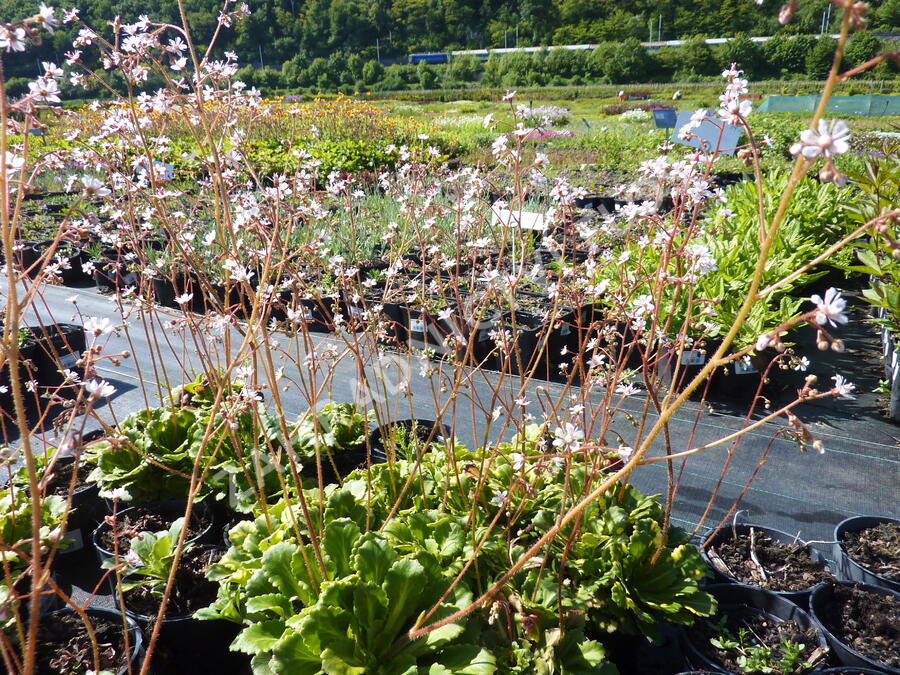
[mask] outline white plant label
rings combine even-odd
[[[74,368],[78,360],[78,355],[74,353],[68,353],[60,358],[60,364],[63,369],[70,369]]]
[[[414,319],[410,318],[409,328],[410,332],[419,333],[425,333],[425,323],[423,319]]]
[[[734,371],[736,375],[743,375],[757,373],[759,372],[757,368],[752,364],[752,362],[742,359],[734,362]]]

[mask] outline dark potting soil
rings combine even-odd
[[[844,535],[843,545],[848,554],[853,560],[876,574],[900,582],[900,524],[894,523],[883,523],[877,526],[854,532],[849,532]]]
[[[118,540],[118,551],[121,556],[130,550],[131,539],[143,532],[158,532],[168,530],[181,515],[164,515],[153,511],[148,507],[137,507],[135,512],[116,515],[115,536]],[[211,524],[209,518],[206,514],[199,514],[195,508],[188,524],[185,542],[198,536]],[[112,527],[102,532],[99,537],[99,542],[102,548],[107,551],[113,551],[116,544]]]
[[[208,567],[217,562],[225,554],[225,549],[196,546],[184,551],[180,560],[166,612],[167,617],[187,616],[208,605],[217,597],[218,583],[207,580],[204,574]],[[124,593],[125,603],[130,612],[146,616],[156,616],[160,608],[161,595],[153,593],[149,584],[136,587]]]
[[[812,560],[803,544],[788,545],[777,541],[757,530],[752,542],[759,565],[751,558],[751,537],[749,532],[738,534],[737,538],[730,538],[718,541],[709,550],[710,557],[718,556],[725,568],[720,570],[744,583],[761,587],[774,591],[800,591],[808,589],[831,578],[823,563]]]
[[[811,628],[805,631],[794,621],[777,621],[748,608],[731,608],[726,612],[717,614],[713,619],[701,622],[690,630],[691,639],[701,652],[712,661],[720,664],[729,672],[743,672],[737,661],[742,652],[735,648],[724,650],[713,645],[710,640],[721,639],[742,644],[744,649],[761,646],[773,649],[770,665],[776,666],[781,659],[779,647],[788,641],[798,646],[803,645],[797,665],[806,663],[809,667],[795,672],[808,672],[814,665],[823,663],[828,651],[820,648],[816,631]],[[782,673],[778,668],[767,672]]]
[[[36,674],[41,675],[82,673],[95,668],[91,641],[81,617],[75,613],[66,613],[47,616],[42,618],[39,627],[36,654]],[[129,658],[125,646],[122,622],[108,617],[89,616],[97,640],[100,670],[116,672],[127,666]]]
[[[75,466],[75,462],[57,462],[54,467],[52,476],[46,485],[46,495],[67,496],[70,488],[73,470]],[[80,461],[77,467],[77,475],[74,488],[76,490],[87,485],[87,476],[91,473],[92,467]]]
[[[832,602],[820,613],[820,618],[827,629],[840,640],[856,651],[874,661],[896,668],[900,668],[900,601],[895,597],[869,592],[854,586],[835,585]]]

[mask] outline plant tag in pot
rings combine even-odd
[[[683,352],[681,358],[681,365],[703,365],[706,361],[706,354],[697,350],[692,350]]]
[[[409,327],[410,332],[422,333],[426,332],[425,331],[424,319],[412,319],[411,317]]]
[[[759,372],[750,359],[745,357],[745,358],[740,359],[734,363],[734,371],[736,375],[742,375],[758,373]]]
[[[64,355],[60,359],[60,365],[62,369],[70,369],[74,368],[78,360],[78,355],[74,353],[69,353]]]

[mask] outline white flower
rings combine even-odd
[[[26,36],[24,28],[20,27],[10,27],[0,24],[0,49],[4,49],[8,52],[13,51],[24,51],[26,46],[25,40]]]
[[[42,65],[45,71],[45,76],[52,78],[59,78],[63,77],[64,73],[62,69],[52,62],[42,61]]]
[[[634,318],[639,318],[654,311],[655,307],[652,295],[647,294],[643,294],[634,299],[633,308],[628,314]]]
[[[616,452],[617,454],[623,461],[628,462],[631,458],[633,456],[634,450],[632,447],[620,445]]]
[[[55,15],[55,11],[53,7],[49,7],[42,3],[40,6],[37,16],[39,22],[48,32],[52,33],[59,22]]]
[[[584,433],[572,424],[567,422],[564,428],[558,426],[554,431],[554,435],[553,446],[557,448],[562,452],[570,453],[578,451],[581,446],[581,442],[584,438]]]
[[[183,306],[192,300],[194,294],[190,293],[185,293],[173,299],[178,305]]]
[[[640,392],[640,388],[631,382],[626,384],[619,384],[616,388],[616,393],[624,396],[628,396],[636,394]]]
[[[130,567],[135,568],[142,566],[142,561],[139,554],[132,548],[123,558],[124,562]]]
[[[512,468],[516,471],[520,471],[524,467],[525,463],[525,456],[521,453],[513,452],[510,456],[511,464]]]
[[[805,356],[799,358],[793,366],[793,370],[801,372],[806,372],[810,364],[809,359]]]
[[[81,177],[81,182],[83,189],[83,193],[87,196],[105,197],[111,195],[111,190],[104,185],[102,181],[92,176],[85,175]]]
[[[99,492],[100,498],[108,499],[113,501],[117,500],[125,502],[125,501],[129,501],[133,498],[125,487],[119,487]]]
[[[834,327],[848,323],[848,318],[844,313],[846,306],[846,301],[841,297],[840,292],[834,288],[830,288],[826,291],[824,299],[818,295],[811,296],[810,300],[818,306],[815,315],[815,320],[819,325],[823,325],[827,324]]]
[[[45,77],[41,77],[34,82],[28,82],[29,91],[29,95],[33,97],[35,101],[42,101],[54,103],[60,102],[61,98],[57,95],[61,92],[55,79]]]
[[[833,377],[835,384],[833,391],[840,398],[852,400],[857,398],[851,394],[855,389],[855,385],[845,380],[845,378],[839,374]]]
[[[833,121],[820,120],[817,129],[806,129],[800,133],[800,142],[794,144],[791,148],[792,155],[801,155],[809,160],[821,156],[827,159],[846,153],[849,149],[848,139],[850,134],[850,130],[847,124],[841,120]]]
[[[89,380],[82,383],[83,387],[88,394],[90,399],[95,400],[101,398],[106,398],[111,396],[116,392],[116,388],[104,380]]]
[[[502,100],[504,102],[510,101],[515,97],[516,93],[516,91],[505,90],[507,92],[503,95]]]
[[[493,503],[499,506],[503,505],[507,499],[508,491],[503,490],[496,493],[492,499]]]
[[[767,334],[763,334],[758,337],[754,348],[756,352],[761,352],[765,350],[771,343],[771,338]]]
[[[112,332],[115,328],[108,317],[90,317],[84,322],[83,327],[87,333],[92,333],[96,336],[98,336]]]
[[[7,151],[5,157],[5,162],[8,174],[9,173],[20,171],[25,162],[25,158]]]

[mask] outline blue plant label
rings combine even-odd
[[[726,124],[722,119],[712,115],[707,115],[697,128],[691,129],[691,136],[686,140],[679,138],[680,130],[691,121],[692,111],[679,111],[675,126],[676,132],[673,136],[672,140],[677,143],[700,149],[709,153],[715,152],[726,155],[734,155],[743,129],[735,125]]]
[[[670,129],[676,127],[677,113],[674,109],[664,108],[661,108],[652,110],[656,127],[662,129]]]
[[[681,357],[681,365],[703,365],[706,361],[706,354],[698,350],[684,351]]]
[[[416,319],[410,318],[409,328],[410,332],[417,333],[425,333],[425,325],[423,319]]]
[[[758,370],[749,359],[740,359],[734,363],[734,371],[736,375],[743,375],[756,373],[760,372]]]
[[[62,369],[70,369],[74,368],[78,360],[78,355],[74,353],[69,353],[64,355],[60,359],[60,365]]]

